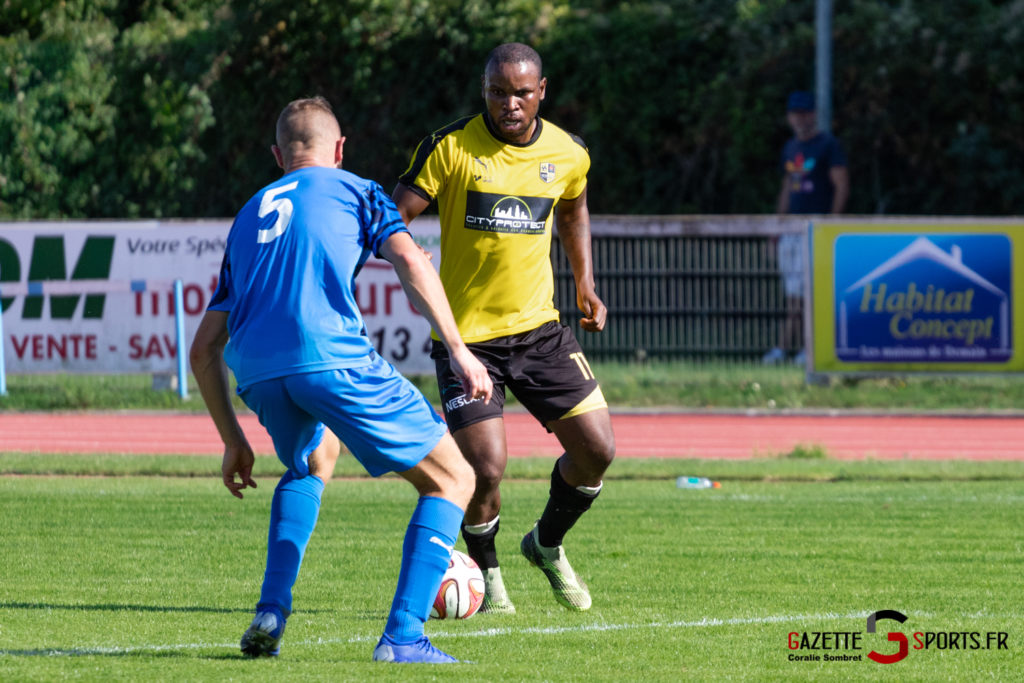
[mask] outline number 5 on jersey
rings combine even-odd
[[[272,227],[259,230],[257,236],[257,243],[269,243],[281,235],[286,230],[290,223],[293,211],[293,204],[289,198],[278,198],[278,196],[294,189],[298,186],[298,180],[266,192],[261,199],[258,215],[261,219],[276,210],[277,218]]]

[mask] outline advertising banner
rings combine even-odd
[[[1014,284],[1024,245],[1024,225],[1005,222],[912,221],[895,223],[840,221],[819,221],[810,226],[810,329],[813,354],[811,372],[893,373],[898,372],[1018,372],[1024,367],[1020,349],[1024,312]]]
[[[4,356],[7,373],[174,373],[177,363],[173,282],[182,280],[186,352],[215,287],[231,221],[200,221],[90,222],[0,223],[0,303],[2,310]],[[382,355],[407,374],[433,374],[433,364],[428,357],[430,325],[410,305],[389,263],[371,257],[357,279],[357,296],[369,334]],[[420,217],[414,225],[414,237],[425,249],[432,250],[435,268],[439,262],[439,227],[436,217]]]

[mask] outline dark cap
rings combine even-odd
[[[794,91],[789,94],[787,101],[787,111],[815,111],[815,101],[814,96],[811,92],[805,91]]]

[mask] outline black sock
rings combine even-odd
[[[556,547],[562,544],[564,536],[590,507],[597,495],[588,495],[567,484],[562,477],[556,461],[551,477],[550,498],[538,523],[538,539],[541,547]]]
[[[497,520],[493,528],[482,534],[475,534],[467,532],[465,522],[462,526],[462,534],[467,546],[467,553],[480,567],[484,571],[490,568],[495,568],[499,566],[495,547],[495,538],[501,522]]]

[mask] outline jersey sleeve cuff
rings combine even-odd
[[[374,256],[378,258],[383,258],[380,251],[385,242],[392,236],[400,232],[410,232],[405,224],[401,219],[393,222],[383,229],[380,232],[374,245],[373,252]]]
[[[400,184],[405,188],[428,202],[433,201],[433,197],[423,189],[412,183],[400,180]]]

